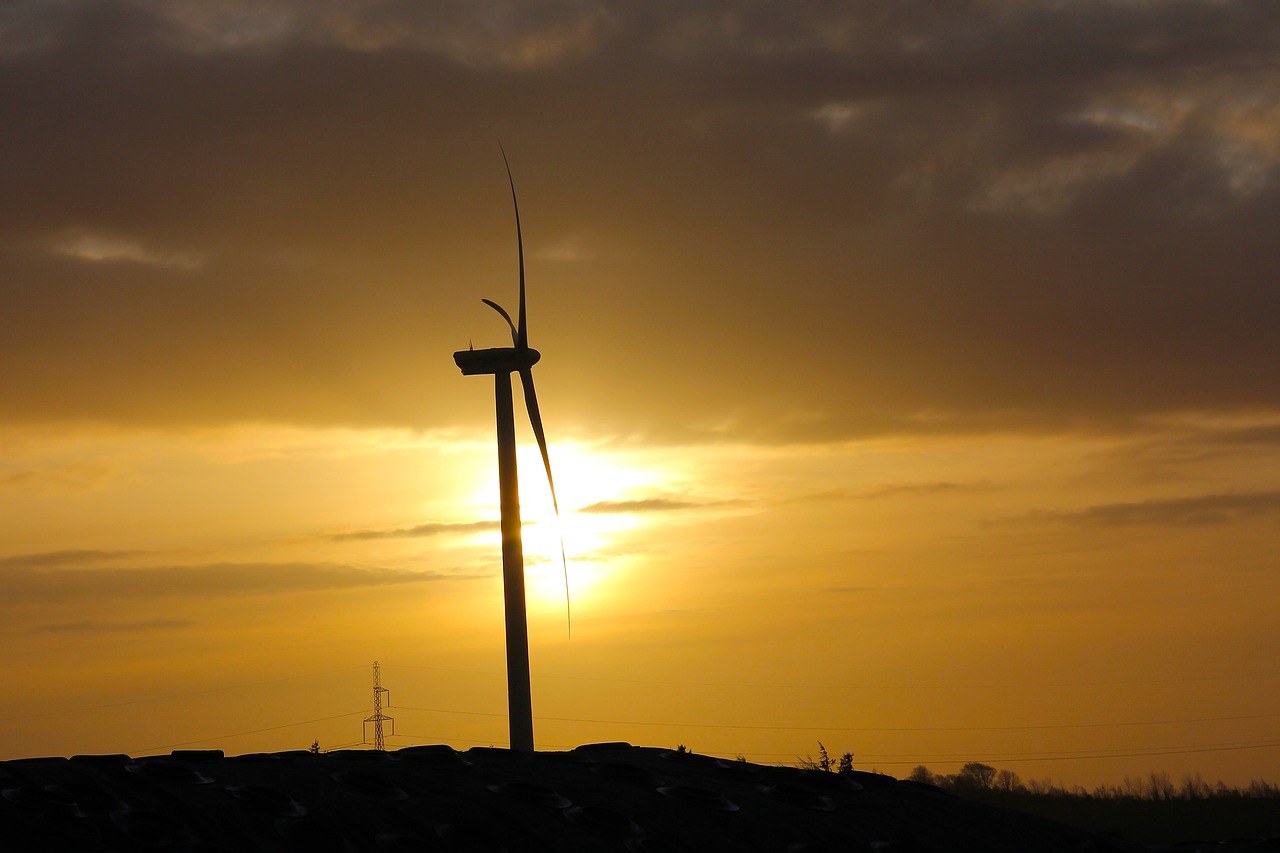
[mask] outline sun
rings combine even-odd
[[[563,442],[548,446],[560,512],[557,519],[537,445],[521,445],[517,451],[527,603],[531,610],[552,611],[565,607],[565,580],[561,557],[561,535],[568,564],[570,597],[575,606],[617,592],[621,564],[614,552],[620,539],[639,524],[634,516],[591,511],[593,507],[624,500],[633,495],[666,488],[670,475],[661,468],[582,442]],[[480,513],[496,518],[499,510],[495,463],[487,459],[486,470],[477,472],[478,489],[471,504]],[[501,547],[497,532],[476,540],[496,550]]]

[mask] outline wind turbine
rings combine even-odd
[[[527,410],[543,461],[557,519],[559,513],[545,435],[532,376],[532,368],[542,356],[528,345],[523,247],[516,190],[504,149],[503,156],[511,190],[516,223],[519,264],[518,325],[501,306],[488,299],[481,300],[501,315],[510,327],[514,346],[454,352],[454,360],[463,375],[494,375],[500,496],[510,742],[512,750],[534,752],[527,622],[511,373],[519,373]],[[561,551],[565,573],[566,605],[568,609],[568,579],[563,537]]]

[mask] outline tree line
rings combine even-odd
[[[1138,777],[1126,775],[1119,784],[1101,784],[1091,789],[1080,786],[1069,787],[1056,784],[1048,779],[1023,781],[1016,772],[977,762],[968,762],[956,774],[935,774],[923,765],[916,766],[905,779],[909,781],[933,785],[957,793],[990,791],[1013,795],[1062,797],[1069,796],[1102,799],[1165,800],[1195,800],[1217,798],[1280,798],[1280,786],[1261,780],[1254,780],[1244,787],[1230,786],[1220,780],[1210,784],[1198,773],[1186,774],[1176,782],[1166,771],[1153,771]]]
[[[1280,840],[1280,786],[1258,779],[1241,788],[1221,782],[1208,783],[1197,773],[1186,775],[1176,781],[1165,771],[1152,771],[1140,776],[1127,776],[1118,784],[1102,784],[1092,788],[1060,785],[1048,780],[1023,780],[1016,772],[979,762],[967,762],[955,773],[936,773],[919,764],[905,778],[909,782],[933,786],[972,801],[1033,814],[1043,818],[1146,845],[1180,844],[1190,839],[1266,838]],[[854,773],[852,752],[833,757],[819,741],[817,757],[797,758],[801,768],[836,773]]]
[[[1049,779],[1024,781],[1016,772],[979,762],[967,762],[954,774],[935,773],[919,764],[904,778],[908,781],[930,785],[959,794],[989,792],[999,794],[1037,797],[1074,797],[1119,800],[1142,800],[1265,799],[1280,799],[1280,785],[1257,779],[1243,787],[1229,786],[1221,780],[1211,783],[1203,779],[1200,773],[1186,774],[1176,782],[1166,771],[1153,771],[1138,777],[1126,775],[1119,784],[1101,784],[1091,789],[1080,786],[1062,786]],[[854,756],[850,751],[833,758],[819,740],[817,756],[803,756],[796,763],[802,768],[838,773],[852,773]]]

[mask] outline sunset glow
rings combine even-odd
[[[867,770],[952,772],[968,760],[1086,787],[1156,770],[1237,784],[1279,779],[1280,601],[1280,107],[1280,6],[1245,2],[910,4],[869,15],[858,6],[571,3],[460,6],[308,3],[33,2],[0,11],[0,85],[7,139],[0,160],[0,676],[0,758],[216,747],[230,753],[358,743],[376,659],[398,710],[396,744],[502,745],[508,737],[493,380],[460,374],[453,352],[511,345],[506,325],[480,299],[516,306],[516,236],[500,139],[519,191],[531,341],[560,510],[558,522],[518,389],[516,414],[536,734],[540,750],[614,739],[787,764],[823,745]],[[567,630],[560,533],[568,563],[573,634]]]

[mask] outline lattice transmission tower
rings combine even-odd
[[[394,718],[383,714],[383,694],[387,694],[386,706],[390,708],[389,690],[381,686],[379,662],[375,661],[373,665],[374,684],[373,689],[374,702],[373,706],[374,714],[364,720],[364,728],[362,734],[363,742],[367,743],[367,726],[371,721],[374,725],[374,739],[373,748],[378,751],[385,751],[383,721],[391,721],[391,732],[394,736]]]

